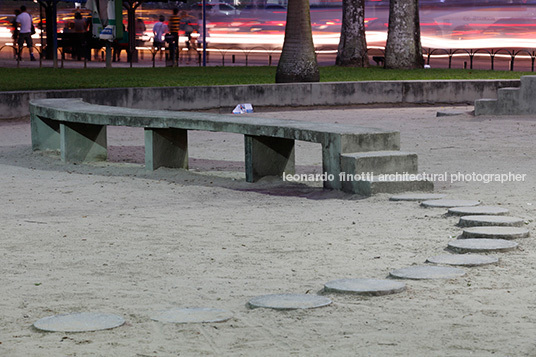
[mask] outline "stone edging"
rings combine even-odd
[[[22,91],[0,92],[0,119],[16,118],[29,114],[29,100],[40,98],[81,98],[90,103],[97,104],[149,109],[182,110],[202,110],[231,108],[240,103],[252,103],[254,107],[294,107],[364,105],[381,104],[385,105],[444,104],[471,104],[478,98],[496,98],[497,88],[510,87],[519,87],[521,80],[442,80],[440,81],[401,81],[335,82],[280,84],[187,87],[154,87],[64,90]]]

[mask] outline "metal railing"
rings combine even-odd
[[[534,72],[534,68],[536,57],[536,50],[532,49],[508,49],[502,48],[500,49],[475,49],[477,50],[469,49],[424,49],[423,52],[427,59],[426,60],[427,64],[430,64],[430,59],[432,55],[441,56],[447,56],[448,60],[448,69],[452,68],[452,59],[456,56],[467,56],[469,59],[469,69],[473,69],[474,61],[475,57],[484,57],[489,56],[490,66],[490,70],[495,70],[495,61],[496,57],[504,57],[509,59],[509,70],[514,71],[515,59],[524,58],[530,59],[531,63],[531,72]]]
[[[530,60],[530,71],[534,72],[536,57],[536,49],[512,48],[482,49],[457,49],[423,48],[423,56],[427,64],[442,59],[448,60],[448,69],[453,68],[454,59],[464,59],[463,68],[474,69],[475,59],[483,59],[489,62],[489,70],[495,70],[498,57],[508,62],[508,69],[514,72],[516,64],[523,60]],[[246,47],[216,46],[211,44],[207,49],[208,59],[219,53],[218,65],[224,66],[230,63],[235,65],[241,61],[246,66],[251,65],[251,57],[257,56],[257,63],[262,62],[272,66],[275,58],[277,60],[281,52],[281,46],[258,46]],[[196,65],[201,66],[202,51],[197,48],[189,48],[179,43],[175,65]],[[168,55],[167,48],[150,46],[148,47],[137,47],[134,51],[148,51],[151,55],[152,67],[156,67],[158,53],[162,62]],[[19,68],[21,59],[26,52],[25,48],[29,50],[27,46],[19,47],[12,44],[7,44],[0,47],[0,56],[5,50],[14,54],[17,68]],[[367,56],[376,60],[384,58],[384,48],[378,47],[368,47]],[[318,56],[336,56],[337,48],[323,47],[316,50]],[[43,67],[44,52],[40,46],[32,46],[40,67]],[[67,52],[65,48],[59,47],[57,51],[60,68],[64,68],[64,63]],[[133,67],[135,54],[126,49],[129,66]],[[87,69],[90,54],[83,56],[83,67]],[[102,51],[104,47],[92,50]],[[265,60],[261,59],[265,56]]]

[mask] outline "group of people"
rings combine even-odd
[[[166,42],[168,43],[170,52],[169,55],[174,62],[178,60],[179,40],[179,33],[182,31],[187,38],[185,42],[186,48],[189,50],[195,50],[202,40],[202,26],[199,26],[199,22],[202,21],[202,17],[198,20],[191,16],[185,10],[179,13],[179,9],[175,8],[172,15],[169,17],[168,24],[165,23],[165,15],[159,15],[159,20],[153,27],[154,40],[153,45],[155,48],[160,49],[164,47]],[[192,34],[195,30],[194,26],[199,28],[197,30],[200,35],[198,38],[194,38]]]
[[[179,32],[182,31],[187,38],[185,45],[188,50],[196,50],[198,46],[202,44],[202,19],[201,14],[198,20],[184,11],[180,12],[176,7],[170,17],[166,25],[164,15],[159,15],[159,21],[153,26],[154,42],[154,47],[160,49],[165,47],[166,41],[169,45],[170,57],[175,60],[178,60],[179,40]],[[12,37],[14,45],[14,57],[20,61],[24,44],[28,47],[31,61],[36,61],[33,52],[33,45],[32,36],[35,32],[32,17],[28,12],[26,6],[22,5],[19,9],[15,10],[15,16],[12,21]],[[76,12],[74,16],[74,21],[67,23],[62,32],[66,34],[71,33],[83,35],[87,34],[90,24],[85,20],[80,12]],[[139,19],[136,23],[136,34],[140,39],[146,29],[143,20]],[[85,55],[83,48],[73,49],[73,57],[80,59],[80,55]],[[118,45],[114,55],[114,59],[119,59],[120,51],[124,48],[124,43]],[[128,35],[126,30],[122,42],[128,42]],[[194,38],[192,35],[196,29],[197,26],[198,37]],[[80,41],[81,45],[86,41]]]
[[[21,8],[14,11],[15,16],[11,22],[11,28],[13,43],[13,52],[15,59],[21,60],[24,46],[25,43],[29,51],[31,61],[35,61],[36,59],[33,53],[34,52],[32,35],[35,34],[35,28],[33,24],[33,19],[27,10],[26,6],[22,4]],[[82,16],[80,12],[76,12],[74,16],[74,21],[67,23],[62,33],[75,33],[83,36],[87,35],[89,23]],[[77,49],[71,49],[73,55],[79,58],[82,54],[82,50],[80,47],[85,41],[85,39],[79,41],[75,41],[77,44]]]
[[[94,38],[92,33],[91,18],[84,19],[81,13],[77,11],[74,15],[74,21],[67,22],[62,32],[62,38],[70,38],[75,41],[65,42],[73,45],[63,49],[69,53],[70,52],[73,58],[80,60],[84,57],[91,61],[91,57],[90,50],[94,49],[94,59],[98,60],[98,53],[103,44],[98,38]],[[123,23],[123,34],[122,38],[114,40],[112,47],[112,58],[113,62],[120,61],[121,52],[124,50],[128,52],[129,35]],[[138,18],[136,24],[136,36],[141,38],[145,29],[145,25],[142,20]],[[138,41],[136,44],[139,45]]]
[[[14,50],[14,55],[16,59],[21,60],[22,50],[25,42],[29,50],[31,62],[36,60],[33,54],[33,41],[31,36],[35,33],[35,29],[33,23],[32,16],[28,12],[26,6],[22,5],[19,10],[15,10],[15,16],[12,22],[12,35]]]
[[[65,45],[68,43],[73,46],[64,46],[64,52],[71,53],[72,57],[80,61],[82,57],[89,58],[89,51],[88,44],[90,40],[90,36],[89,31],[91,23],[91,19],[84,19],[81,13],[77,11],[74,15],[74,20],[65,24],[62,32],[61,39],[65,41]]]

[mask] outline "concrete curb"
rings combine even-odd
[[[89,103],[147,109],[184,110],[202,110],[231,108],[240,103],[252,103],[254,107],[284,107],[333,106],[387,104],[391,105],[402,104],[406,105],[421,104],[472,104],[477,99],[487,97],[495,98],[500,87],[520,87],[520,80],[442,80],[440,81],[388,81],[307,83],[184,87],[156,87],[62,90],[20,91],[0,92],[0,119],[14,118],[29,115],[29,103],[30,99],[49,98],[81,98]]]

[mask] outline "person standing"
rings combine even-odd
[[[180,16],[181,20],[180,29],[185,32],[184,33],[187,38],[186,42],[186,46],[189,50],[191,46],[192,37],[192,34],[194,30],[192,24],[196,22],[196,19],[188,14],[186,11],[181,11]]]
[[[113,57],[112,61],[115,62],[120,62],[120,58],[122,50],[123,50],[124,48],[127,53],[127,59],[128,57],[128,53],[129,37],[128,32],[124,24],[123,25],[123,36],[122,38],[118,40],[114,40],[113,45],[113,52],[112,57]]]
[[[180,25],[180,18],[178,14],[180,9],[174,7],[173,11],[173,15],[169,19],[168,25],[170,33],[173,39],[173,43],[172,44],[170,53],[174,67],[177,63],[178,59],[178,44]]]
[[[160,51],[160,57],[162,60],[162,53],[161,49],[165,46],[164,39],[164,34],[168,32],[168,26],[164,23],[165,19],[166,18],[162,15],[159,16],[159,20],[153,27],[153,33],[154,37],[153,44],[156,49],[157,47],[157,51]]]
[[[204,61],[208,61],[208,51],[205,50],[208,48],[209,34],[208,28],[209,26],[209,22],[205,19],[204,21],[202,13],[199,14],[198,25],[198,30],[197,45],[200,50],[203,51]]]
[[[19,33],[18,25],[16,19],[20,13],[20,12],[19,8],[14,11],[15,17],[12,19],[11,24],[11,28],[13,44],[13,49],[14,59],[16,60],[18,57],[18,52],[17,47],[16,45],[18,41]]]
[[[73,57],[77,57],[77,60],[81,60],[82,54],[86,58],[89,56],[86,54],[87,40],[87,30],[88,24],[80,12],[76,12],[74,16],[74,24],[73,29],[75,34],[75,46],[73,49]]]
[[[21,58],[22,51],[25,41],[30,53],[30,58],[32,62],[36,60],[33,54],[33,42],[31,37],[33,24],[31,15],[27,11],[26,6],[22,5],[20,8],[21,13],[16,17],[16,21],[19,25],[19,35],[18,39],[19,55],[19,61]]]
[[[136,38],[135,42],[137,47],[143,47],[145,43],[143,39],[146,30],[146,26],[142,18],[137,18],[135,28]],[[140,57],[143,61],[143,49],[141,49],[139,53],[140,53]]]

